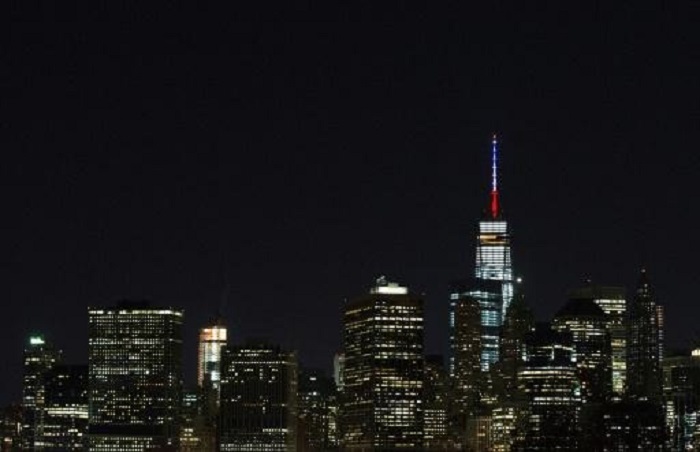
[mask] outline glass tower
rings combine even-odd
[[[207,326],[200,329],[199,334],[198,365],[198,385],[206,391],[212,391],[216,401],[217,406],[219,401],[221,374],[221,366],[222,350],[227,341],[227,329],[224,325],[222,319],[217,319]]]
[[[493,313],[489,318],[484,318],[484,322],[500,326],[513,297],[513,272],[511,254],[511,236],[507,221],[503,218],[500,206],[498,187],[497,156],[497,138],[494,134],[492,142],[492,184],[490,197],[491,201],[489,211],[485,219],[479,222],[479,230],[477,240],[476,255],[475,276],[480,279],[502,281],[502,301],[500,313]]]

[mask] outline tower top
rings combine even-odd
[[[498,188],[498,171],[497,162],[498,150],[497,145],[498,143],[496,134],[494,132],[492,139],[492,184],[490,198],[491,198],[490,207],[490,211],[492,219],[497,219],[500,215],[500,210]]]

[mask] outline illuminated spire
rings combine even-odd
[[[492,140],[492,179],[491,202],[490,208],[491,212],[492,219],[497,219],[500,214],[500,209],[498,195],[497,165],[497,136],[498,135],[494,134]]]

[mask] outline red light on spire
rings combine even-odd
[[[492,219],[497,219],[499,212],[498,192],[499,191],[495,190],[491,192],[491,211]]]

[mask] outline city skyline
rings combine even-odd
[[[197,332],[222,305],[232,343],[261,335],[298,352],[301,363],[329,370],[340,346],[342,301],[362,292],[381,273],[410,287],[425,300],[426,352],[447,354],[449,281],[472,273],[476,224],[489,199],[490,137],[496,131],[502,144],[500,190],[504,212],[513,228],[513,267],[522,278],[527,301],[539,318],[550,318],[567,300],[568,292],[590,278],[598,285],[634,288],[640,267],[649,267],[659,301],[665,305],[666,341],[672,347],[687,345],[697,337],[694,265],[699,238],[686,233],[682,244],[668,242],[677,229],[697,225],[694,175],[700,170],[696,70],[693,57],[696,26],[680,5],[667,6],[663,12],[607,4],[578,10],[555,7],[542,10],[494,5],[425,11],[378,6],[366,14],[339,6],[268,12],[225,8],[184,29],[174,23],[155,27],[135,17],[191,18],[189,11],[140,9],[70,15],[62,10],[40,14],[22,6],[14,11],[3,119],[5,233],[2,238],[4,315],[10,319],[0,344],[4,368],[2,403],[20,399],[23,344],[33,332],[43,333],[73,364],[87,361],[87,306],[108,306],[120,299],[146,299],[184,309],[184,380],[191,386],[196,378]]]

